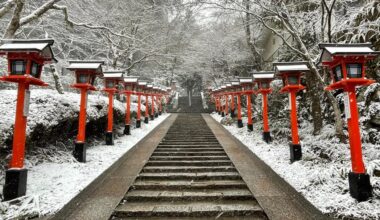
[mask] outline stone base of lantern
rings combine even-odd
[[[145,117],[144,119],[144,123],[147,124],[149,123],[149,117]]]
[[[351,196],[357,200],[359,202],[368,200],[372,195],[372,187],[370,183],[370,176],[366,173],[356,173],[350,172],[348,178],[349,176],[349,187]]]
[[[136,120],[136,128],[140,128],[141,126],[141,120]]]
[[[221,116],[224,117],[225,115],[224,110],[222,113],[221,111]]]
[[[290,149],[290,161],[292,162],[297,161],[302,159],[302,152],[301,145],[299,144],[294,144],[290,143],[289,145]]]
[[[125,124],[124,135],[131,135],[130,129],[130,125],[128,123],[126,126]]]
[[[159,115],[162,115],[162,111],[159,111]]]
[[[247,127],[249,131],[253,131],[253,124],[247,124]]]
[[[244,126],[242,120],[243,119],[238,119],[237,124],[238,128],[243,128]]]
[[[159,115],[159,113],[155,113],[155,117],[156,119]]]
[[[154,114],[153,114],[151,115],[150,116],[150,120],[154,120]]]
[[[231,109],[231,113],[230,114],[231,118],[234,118],[235,116],[235,109]]]
[[[114,137],[113,132],[106,132],[105,137],[105,139],[106,145],[114,145]]]
[[[272,136],[271,138],[270,132],[263,132],[263,139],[266,143],[270,143],[272,140]]]
[[[24,169],[12,169],[6,170],[5,177],[5,182],[3,190],[3,193],[4,201],[8,201],[25,195],[26,194],[27,178],[27,169],[22,168]]]
[[[218,115],[221,115],[221,112],[219,111],[217,111]]]
[[[74,158],[79,162],[84,162],[82,163],[86,162],[86,148],[85,143],[81,142],[75,142],[75,144],[73,154]]]

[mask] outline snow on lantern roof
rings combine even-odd
[[[223,85],[219,88],[222,89],[226,89],[226,85]]]
[[[146,86],[148,82],[143,80],[138,80],[138,85],[141,86]]]
[[[127,83],[138,83],[138,78],[140,77],[136,76],[125,76],[124,78],[124,82]]]
[[[232,86],[232,83],[230,82],[226,82],[225,86],[227,87],[227,88]]]
[[[264,71],[260,72],[254,72],[253,75],[252,74],[254,80],[256,80],[265,79],[270,80],[274,78],[274,71]]]
[[[153,90],[154,89],[158,90],[160,88],[157,86],[153,86]]]
[[[103,77],[106,78],[116,78],[118,79],[123,78],[124,72],[122,71],[106,71],[108,72],[103,72]]]
[[[5,39],[1,40],[2,45],[0,47],[0,52],[40,52],[42,57],[46,60],[49,61],[57,62],[57,61],[54,57],[51,47],[54,43],[54,39],[34,39],[30,40],[10,39]]]
[[[67,69],[72,70],[95,70],[100,73],[102,73],[102,65],[104,65],[104,61],[98,60],[85,60],[81,61],[77,60],[72,60],[74,61],[69,61],[69,67],[67,67]]]
[[[274,68],[275,66],[275,70],[277,73],[286,72],[300,72],[309,71],[309,69],[307,65],[307,62],[302,62],[303,61],[299,62],[285,62],[273,63]]]
[[[238,80],[234,80],[232,81],[231,82],[232,86],[239,86],[240,85],[240,81]]]
[[[149,83],[146,85],[148,88],[153,88],[153,84]]]
[[[253,83],[253,81],[252,77],[240,77],[239,80],[240,84]]]
[[[323,62],[330,61],[332,61],[332,56],[342,56],[346,55],[361,56],[376,56],[380,53],[375,51],[371,50],[372,45],[371,43],[367,43],[345,44],[327,43],[318,44],[320,49],[322,49],[322,52],[319,60],[319,64]]]

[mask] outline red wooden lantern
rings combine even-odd
[[[148,83],[146,87],[146,95],[147,93],[146,99],[147,97],[146,102],[146,106],[148,106],[149,100],[149,96],[151,96],[151,110],[150,115],[148,110],[148,113],[150,117],[150,120],[154,120],[154,104],[153,95],[154,93],[153,88],[153,84],[149,83]]]
[[[290,148],[290,161],[293,162],[297,160],[301,160],[302,156],[301,144],[299,140],[298,129],[297,115],[296,94],[299,91],[303,90],[305,87],[301,83],[301,77],[303,73],[309,71],[309,69],[306,62],[292,62],[286,63],[275,63],[273,64],[277,73],[277,77],[281,78],[283,82],[283,87],[279,92],[285,93],[289,93],[291,116],[290,114],[291,121],[292,141],[293,142],[289,144]]]
[[[144,95],[145,88],[147,84],[147,82],[143,80],[139,80],[138,83],[136,90],[136,93],[138,97],[138,107],[136,123],[136,128],[140,128],[141,126],[141,96]],[[148,123],[148,121],[145,122]]]
[[[108,111],[108,120],[106,134],[106,145],[112,145],[114,144],[113,125],[113,106],[114,94],[118,92],[118,87],[120,82],[123,82],[123,78],[124,72],[120,71],[109,71],[103,73],[104,83],[105,88],[102,90],[108,93],[109,100]]]
[[[253,73],[253,77],[254,81],[258,87],[257,89],[257,93],[260,93],[262,96],[262,102],[263,132],[263,140],[267,142],[268,143],[272,141],[272,138],[270,134],[269,124],[268,115],[268,100],[267,96],[273,91],[270,87],[271,80],[272,82],[274,78],[274,72],[255,72],[257,73]]]
[[[159,95],[159,87],[157,86],[153,86],[153,93],[152,98],[153,104],[154,102],[157,106],[158,111],[156,113],[155,109],[154,112],[151,114],[153,114],[155,118],[157,118],[159,114],[159,107],[160,109],[158,97]]]
[[[222,106],[221,112],[221,116],[224,117],[226,113],[226,108],[228,108],[228,100],[226,100],[225,93],[226,95],[226,90],[227,86],[226,85],[222,85],[220,89],[220,93],[219,91],[221,102],[221,108]],[[224,106],[223,104],[224,102]]]
[[[232,79],[230,83],[231,83],[230,91],[231,99],[231,117],[234,118],[235,116],[236,105],[235,104],[235,97],[239,96],[236,91],[236,90],[240,85],[240,83],[238,79]]]
[[[12,155],[8,170],[6,170],[5,179],[5,184],[3,190],[4,200],[7,201],[22,196],[26,195],[27,174],[27,170],[24,166],[25,149],[26,133],[27,117],[29,113],[30,85],[47,86],[47,84],[40,79],[43,66],[45,63],[56,62],[51,47],[55,41],[52,40],[3,40],[0,49],[0,55],[7,57],[8,63],[8,70],[7,75],[0,77],[1,81],[16,83],[18,83],[18,89],[15,121],[13,139]]]
[[[241,93],[247,96],[247,113],[248,121],[247,126],[250,131],[254,130],[253,129],[252,114],[251,97],[254,92],[254,83],[252,77],[240,77],[239,79],[241,87],[242,87]]]
[[[355,89],[358,86],[364,86],[372,84],[374,80],[367,79],[365,76],[365,65],[367,61],[375,58],[379,53],[372,50],[370,42],[363,44],[320,44],[319,46],[322,51],[320,59],[320,63],[330,69],[332,83],[325,89],[330,90],[342,89],[345,93],[345,111],[348,127],[350,146],[352,168],[352,172],[349,173],[349,186],[351,196],[360,201],[364,201],[372,196],[372,187],[370,183],[370,177],[366,172],[365,166],[363,161],[359,122]]]
[[[76,78],[76,83],[71,86],[77,88],[81,91],[80,109],[79,116],[78,134],[76,139],[75,144],[73,155],[79,162],[86,162],[86,150],[85,141],[86,119],[86,114],[87,102],[88,90],[95,91],[94,83],[97,76],[102,76],[103,74],[102,69],[103,61],[90,60],[88,61],[69,61],[69,65],[66,69],[74,71]]]
[[[130,123],[131,119],[130,116],[131,112],[130,111],[131,99],[131,95],[136,93],[137,92],[138,84],[138,77],[136,76],[127,76],[125,77],[124,78],[124,85],[125,89],[123,92],[126,96],[126,104],[125,125],[124,134],[126,135],[130,135]]]

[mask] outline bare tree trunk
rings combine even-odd
[[[320,101],[321,103],[320,96],[320,91],[316,85],[314,84],[316,83],[315,76],[311,74],[310,74],[306,76],[307,86],[308,87],[307,92],[307,96],[310,98],[311,102],[311,113],[313,120],[313,134],[315,135],[319,134],[322,128],[323,124],[322,115],[322,111]]]
[[[16,6],[14,10],[13,15],[10,22],[9,23],[4,34],[3,38],[7,39],[14,38],[14,36],[17,30],[19,29],[20,25],[21,14],[24,7],[25,0],[15,0]]]
[[[55,83],[55,87],[59,94],[64,94],[64,90],[62,84],[60,80],[59,74],[57,69],[55,65],[54,67],[54,64],[51,64],[50,66],[50,70],[53,76],[54,81]]]

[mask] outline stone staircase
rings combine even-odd
[[[121,202],[116,208],[111,219],[166,219],[170,218],[181,219],[230,219],[267,219],[266,215],[244,182],[231,161],[200,114],[179,114],[176,120],[164,138],[153,153],[149,160]]]
[[[169,107],[169,112],[178,113],[209,113],[209,110],[203,108],[202,100],[201,96],[193,96],[192,99],[192,104],[190,107],[189,104],[188,98],[187,96],[185,97],[179,97],[178,100],[178,108],[176,109],[170,109]]]

